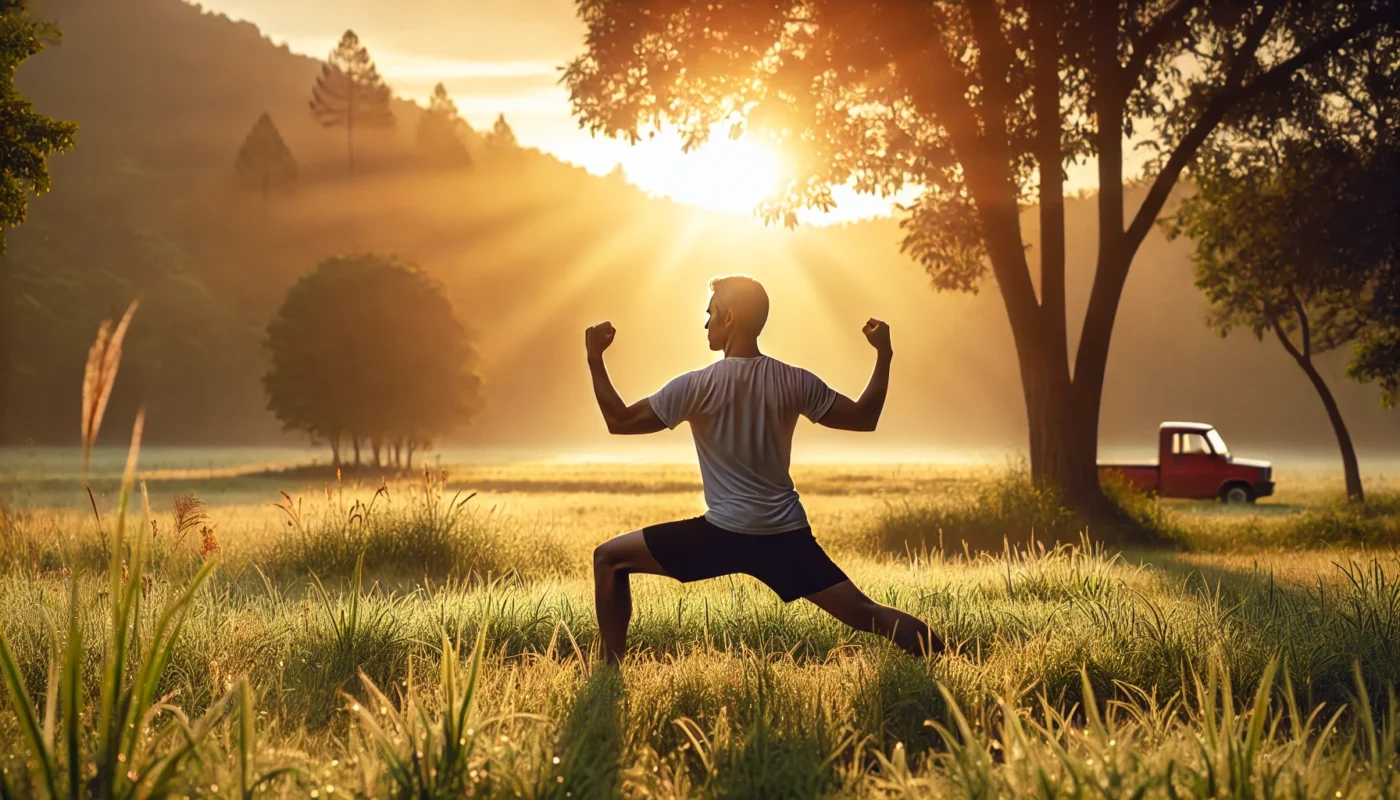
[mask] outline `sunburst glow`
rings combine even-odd
[[[685,203],[715,210],[747,214],[778,189],[782,173],[780,159],[769,150],[743,139],[736,140],[715,138],[689,153],[682,153],[679,148],[643,147],[623,165],[629,180],[646,191],[670,197]]]

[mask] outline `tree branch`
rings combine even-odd
[[[1135,85],[1139,75],[1146,65],[1148,59],[1168,41],[1179,23],[1184,22],[1195,9],[1202,5],[1205,0],[1178,0],[1172,7],[1168,9],[1155,21],[1135,44],[1124,69],[1125,82],[1129,85]]]
[[[1302,340],[1302,351],[1304,359],[1311,360],[1312,354],[1312,340],[1309,320],[1304,305],[1298,297],[1293,287],[1289,287],[1288,291],[1289,297],[1300,322],[1300,332]]]
[[[1301,364],[1307,363],[1308,359],[1301,353],[1291,340],[1281,323],[1276,314],[1271,311],[1269,313],[1269,322],[1277,337],[1287,352],[1297,361]]]
[[[1334,51],[1381,22],[1385,18],[1379,12],[1367,15],[1351,25],[1323,37],[1267,71],[1246,86],[1237,86],[1252,59],[1237,57],[1247,51],[1253,55],[1278,9],[1273,7],[1259,18],[1247,38],[1221,87],[1196,122],[1186,134],[1154,181],[1128,229],[1126,244],[1130,252],[1135,251],[1150,230],[1184,168],[1194,159],[1196,153],[1228,113],[1242,103],[1282,83],[1297,72]]]
[[[938,119],[948,131],[955,152],[964,169],[965,179],[983,225],[987,251],[1014,330],[1028,324],[1037,327],[1039,311],[1025,256],[1019,218],[1018,195],[1010,171],[1003,116],[999,149],[979,132],[976,115],[966,96],[970,87],[968,77],[953,64],[941,30],[930,32],[928,48],[910,55],[920,55],[919,64],[907,64],[915,101],[929,107],[929,117]]]

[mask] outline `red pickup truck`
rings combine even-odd
[[[1100,477],[1115,475],[1133,485],[1163,497],[1200,499],[1217,498],[1226,503],[1249,503],[1273,493],[1272,468],[1270,462],[1237,458],[1230,453],[1219,433],[1209,424],[1186,422],[1163,422],[1159,428],[1159,461],[1156,465],[1099,464]]]

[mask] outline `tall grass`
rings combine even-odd
[[[343,484],[325,488],[325,501],[308,509],[303,499],[285,494],[277,507],[283,512],[285,531],[254,557],[260,569],[275,575],[350,576],[358,562],[382,576],[399,575],[414,583],[425,579],[489,581],[494,578],[520,579],[546,577],[568,568],[569,551],[556,545],[551,530],[527,529],[491,509],[473,507],[474,493],[448,493],[446,472],[423,471],[423,481],[394,489],[382,484],[368,502],[358,499],[346,500]]]

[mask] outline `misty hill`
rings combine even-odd
[[[599,178],[534,150],[490,147],[474,133],[468,140],[478,167],[469,173],[434,168],[412,152],[419,108],[399,101],[397,128],[366,140],[356,181],[344,178],[344,132],[316,126],[305,106],[319,63],[272,44],[255,29],[175,0],[43,0],[35,9],[64,28],[65,40],[23,67],[19,82],[41,111],[80,122],[78,149],[54,162],[54,192],[34,203],[30,222],[12,235],[6,302],[16,369],[4,436],[11,440],[74,441],[82,360],[97,323],[141,296],[107,430],[116,439],[140,402],[149,410],[148,432],[157,440],[202,443],[272,440],[279,433],[261,398],[262,330],[289,285],[330,253],[386,249],[416,260],[443,282],[480,343],[487,396],[486,410],[459,438],[482,446],[597,453],[609,447],[588,388],[580,338],[584,325],[609,317],[621,330],[611,359],[615,380],[629,399],[650,391],[673,374],[709,362],[701,331],[708,276],[745,271],[765,281],[775,299],[766,342],[771,355],[804,363],[849,394],[860,391],[871,359],[857,328],[872,314],[893,325],[897,355],[892,393],[880,432],[860,440],[836,432],[803,430],[808,454],[831,453],[848,444],[918,455],[1022,448],[1024,420],[1014,351],[995,285],[976,296],[934,294],[920,268],[898,253],[899,230],[892,220],[792,232],[646,197],[617,178]],[[1303,377],[1275,344],[1216,339],[1203,324],[1203,304],[1191,283],[1187,244],[1152,235],[1144,246],[1128,284],[1113,345],[1103,417],[1104,443],[1150,448],[1156,422],[1167,417],[1214,421],[1234,443],[1270,453],[1333,446],[1325,416]],[[263,204],[234,178],[233,155],[254,120],[268,111],[303,169],[298,188]],[[1376,409],[1376,392],[1342,381],[1339,357],[1330,372],[1364,458],[1400,442],[1400,416]],[[1071,319],[1082,311],[1095,245],[1093,204],[1070,203]],[[676,432],[656,440],[676,454],[689,445]]]

